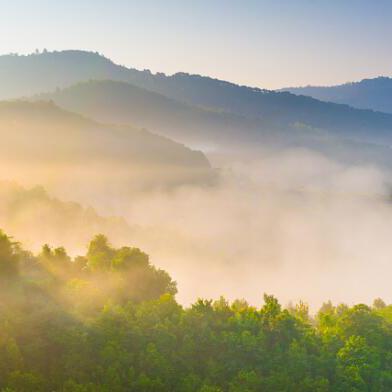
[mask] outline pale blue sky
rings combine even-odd
[[[244,84],[269,88],[309,84],[326,85],[381,75],[392,76],[392,0],[128,0],[0,0],[0,53],[18,52],[26,53],[45,48],[49,50],[82,49],[97,51],[121,64],[142,69],[146,68],[171,74],[178,71],[203,74]]]

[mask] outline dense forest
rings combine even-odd
[[[384,391],[392,391],[392,306],[377,298],[371,307],[363,304],[352,306],[325,303],[315,315],[311,315],[307,305],[303,303],[283,308],[274,296],[264,294],[264,305],[257,308],[240,299],[229,304],[223,297],[215,301],[203,299],[186,308],[175,302],[176,284],[166,272],[151,265],[147,254],[135,247],[114,248],[105,236],[97,235],[91,241],[84,256],[70,257],[64,247],[52,248],[45,244],[37,256],[23,249],[20,244],[1,231],[0,239],[0,391],[5,392],[62,391],[72,392],[113,391]]]

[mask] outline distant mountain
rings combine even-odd
[[[283,130],[277,127],[270,129],[260,120],[245,117],[224,112],[215,112],[179,102],[163,95],[140,88],[128,83],[111,81],[90,81],[79,83],[71,87],[59,90],[51,94],[41,94],[34,98],[41,100],[52,100],[57,104],[70,110],[107,122],[118,121],[124,123],[133,123],[139,126],[144,125],[153,130],[185,142],[200,143],[203,147],[208,149],[209,144],[223,146],[233,145],[238,152],[243,146],[249,154],[253,148],[259,149],[264,146],[280,148],[285,147],[305,147],[325,153],[342,161],[347,161],[359,163],[377,163],[387,167],[392,167],[391,152],[389,145],[385,145],[366,142],[347,137],[343,135],[315,128],[299,123],[289,126]]]
[[[192,150],[167,138],[134,127],[103,124],[58,108],[53,102],[0,102],[0,162],[2,166],[0,172],[5,179],[8,171],[11,176],[11,171],[24,166],[22,173],[33,173],[38,176],[33,182],[45,185],[48,178],[61,183],[66,177],[72,185],[79,179],[79,186],[84,186],[84,179],[99,182],[106,176],[108,183],[126,187],[141,181],[151,185],[190,182],[203,179],[211,174],[210,165],[203,153]],[[9,178],[19,178],[15,176]],[[93,173],[94,177],[89,176]]]
[[[226,127],[236,132],[237,142],[249,136],[248,123],[252,132],[263,129],[288,131],[294,124],[304,124],[309,127],[326,130],[340,136],[381,143],[392,143],[392,115],[354,109],[348,106],[322,102],[309,97],[299,96],[286,92],[276,92],[247,87],[206,77],[181,73],[170,76],[132,69],[117,65],[99,54],[80,51],[63,51],[22,56],[10,55],[0,57],[0,79],[1,87],[0,98],[28,96],[70,86],[81,81],[94,80],[110,80],[126,82],[143,89],[163,95],[182,104],[193,106],[191,119],[202,115],[200,111],[196,113],[194,106],[204,110],[203,115],[214,117],[213,122],[220,120],[210,112],[219,112],[235,117],[230,119],[230,125]],[[236,126],[232,127],[231,121],[238,121]],[[199,121],[201,127],[204,123],[204,119]]]
[[[122,164],[172,166],[209,169],[209,162],[201,152],[193,151],[183,145],[164,137],[153,134],[146,130],[134,128],[130,126],[122,126],[103,124],[61,109],[53,103],[49,102],[3,101],[0,105],[0,132],[3,142],[0,147],[3,157],[9,153],[13,157],[19,153],[41,160],[52,158],[59,161],[68,160],[71,155],[74,161],[90,162],[96,159],[101,160],[120,161]]]
[[[52,93],[41,94],[34,96],[33,100],[53,101],[58,105],[64,108],[104,122],[127,124],[131,123],[139,127],[145,127],[154,131],[185,143],[199,143],[203,145],[223,143],[229,140],[239,140],[239,130],[242,130],[242,137],[249,140],[253,138],[266,127],[261,120],[252,120],[239,115],[203,108],[178,101],[161,94],[138,87],[129,83],[109,80],[95,81],[81,82],[68,88],[58,89]]]
[[[64,51],[21,56],[0,56],[0,79],[1,87],[0,98],[27,96],[65,88],[82,81],[95,80],[108,80],[125,82],[132,85],[161,95],[161,97],[146,95],[145,91],[125,92],[116,85],[116,89],[128,99],[130,95],[144,94],[147,108],[153,100],[156,108],[162,104],[166,107],[166,113],[176,113],[179,117],[188,118],[188,127],[195,127],[191,132],[198,133],[202,129],[211,136],[216,132],[220,135],[220,140],[231,139],[238,143],[252,135],[251,142],[256,134],[270,131],[275,134],[281,132],[295,138],[296,125],[303,124],[307,127],[322,130],[334,135],[374,143],[392,144],[392,115],[365,110],[358,110],[345,105],[323,102],[309,97],[299,96],[286,92],[276,92],[247,87],[206,77],[181,73],[170,76],[132,69],[117,65],[99,54],[80,51]],[[210,142],[210,138],[203,135],[202,140],[206,145]],[[212,126],[206,130],[207,126],[215,122],[219,124],[216,129]],[[162,99],[162,95],[172,100],[170,103]],[[261,143],[265,142],[265,138],[259,138]],[[126,101],[121,107],[127,106]],[[108,107],[114,108],[109,102]],[[196,125],[190,125],[194,120]]]
[[[349,105],[356,108],[365,109],[370,109],[381,112],[392,113],[392,78],[384,77],[369,79],[365,79],[359,82],[348,83],[340,85],[323,87],[313,86],[286,88],[281,90],[290,92],[294,94],[309,96],[323,101]]]

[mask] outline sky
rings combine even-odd
[[[100,52],[117,63],[130,67],[171,74],[180,71],[210,76],[246,85],[272,89],[291,86],[316,85],[331,85],[378,76],[392,76],[392,0],[54,0],[0,0],[0,53],[30,53],[36,49],[43,50],[83,49]]]

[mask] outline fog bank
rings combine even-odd
[[[382,297],[387,302],[392,302],[390,283],[392,252],[390,237],[392,226],[392,205],[389,199],[390,174],[374,166],[341,164],[318,153],[303,149],[289,149],[281,151],[263,151],[249,157],[211,154],[209,158],[215,167],[219,166],[220,180],[211,184],[173,187],[169,189],[129,191],[115,172],[108,184],[108,175],[90,177],[79,171],[73,187],[71,176],[59,187],[44,183],[56,197],[77,201],[95,208],[100,216],[105,217],[114,215],[124,218],[127,223],[105,220],[95,216],[88,218],[80,207],[70,214],[67,209],[52,202],[19,203],[13,215],[2,211],[0,226],[25,242],[29,248],[36,249],[46,242],[58,246],[64,243],[71,252],[81,252],[81,247],[94,232],[105,232],[115,246],[128,245],[139,247],[149,254],[153,264],[168,271],[178,283],[178,300],[186,305],[200,297],[216,298],[222,294],[229,299],[244,298],[255,305],[260,303],[263,292],[273,293],[284,302],[303,300],[314,307],[329,299],[335,302],[370,302],[376,297]],[[72,224],[73,215],[79,220],[77,225]],[[54,211],[60,206],[64,211]],[[118,233],[125,226],[125,232]]]
[[[389,201],[389,174],[371,166],[353,166],[339,164],[319,154],[304,150],[286,150],[245,162],[230,163],[230,169],[222,170],[222,179],[219,186],[207,188],[182,188],[169,193],[158,193],[136,197],[122,211],[129,222],[136,223],[144,229],[136,233],[135,241],[152,256],[153,262],[168,270],[178,282],[180,302],[189,303],[199,296],[214,297],[221,295],[231,298],[243,297],[254,303],[259,303],[263,292],[275,293],[283,302],[303,300],[316,307],[329,298],[335,302],[370,302],[377,296],[391,302],[390,281],[392,251],[389,238],[392,226],[392,206]]]

